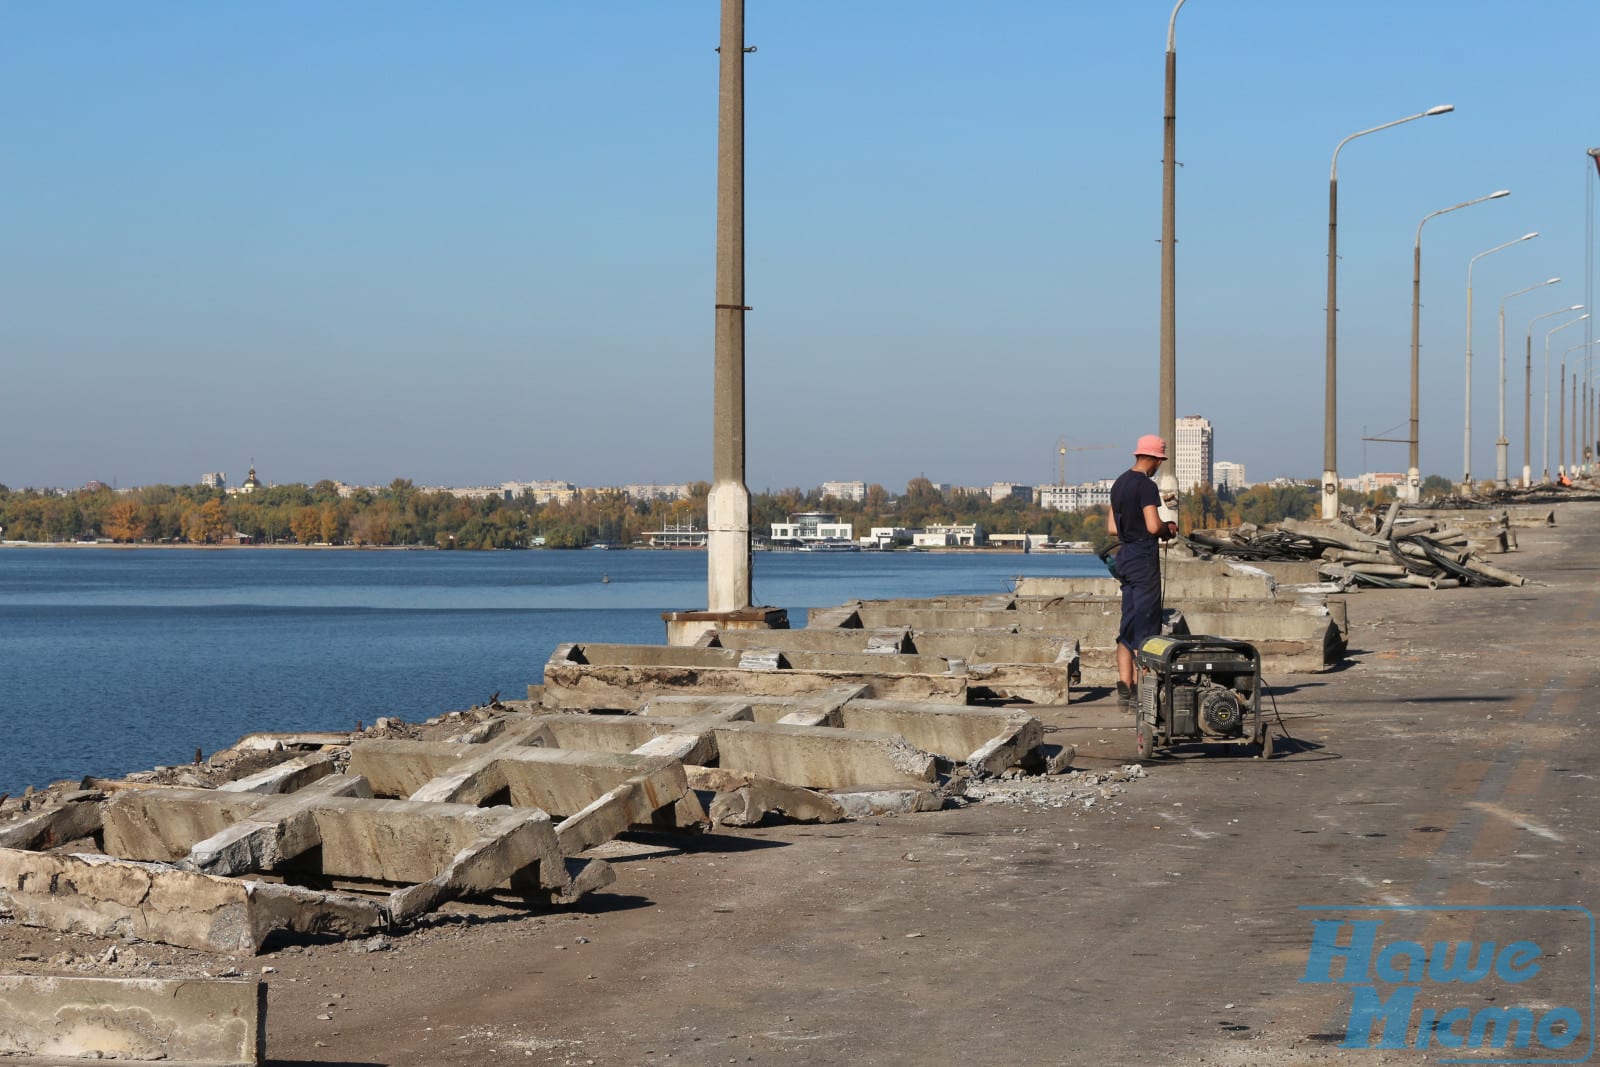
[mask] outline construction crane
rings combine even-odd
[[[1065,436],[1059,436],[1057,444],[1057,475],[1056,486],[1065,487],[1065,466],[1067,454],[1071,452],[1091,451],[1111,449],[1117,446],[1106,444],[1084,445],[1077,446],[1069,445]]]

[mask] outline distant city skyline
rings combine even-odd
[[[546,471],[586,484],[709,479],[717,3],[619,5],[281,0],[271,5],[0,4],[0,148],[7,160],[0,257],[0,484],[169,483],[254,461],[276,479],[471,485]],[[1136,437],[1156,427],[1162,75],[1170,3],[815,1],[749,5],[747,83],[747,482],[759,491],[849,476],[891,488],[923,473],[962,484],[1053,482],[1057,441],[1114,448],[1070,454],[1069,482],[1116,474]],[[1476,264],[1472,470],[1493,471],[1498,379],[1496,311],[1507,295],[1556,275],[1565,280],[1506,306],[1507,436],[1520,469],[1524,341],[1534,316],[1590,300],[1585,226],[1597,129],[1591,71],[1600,7],[1591,0],[1266,3],[1186,4],[1177,22],[1177,411],[1207,413],[1228,456],[1262,480],[1321,471],[1327,184],[1332,150],[1349,134],[1445,103],[1455,111],[1350,143],[1339,161],[1339,470],[1404,468],[1406,446],[1362,442],[1406,423],[1412,239],[1424,215],[1501,188],[1513,195],[1430,223],[1421,272],[1421,471],[1461,475],[1466,270],[1472,256],[1535,230],[1541,235]],[[1534,337],[1534,388],[1543,388],[1543,353]]]

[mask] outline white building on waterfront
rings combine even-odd
[[[837,514],[822,512],[807,512],[790,515],[788,523],[773,523],[770,527],[772,539],[811,542],[827,540],[853,540],[853,524],[839,522]]]
[[[1213,458],[1213,430],[1208,420],[1199,415],[1182,416],[1176,420],[1176,436],[1174,462],[1174,472],[1180,492],[1187,492],[1199,485],[1208,482],[1212,476]]]
[[[1225,489],[1231,492],[1239,492],[1247,487],[1245,464],[1219,460],[1212,465],[1212,485],[1219,490]]]
[[[976,547],[986,543],[987,535],[981,526],[976,524],[928,524],[922,531],[913,533],[913,544],[918,547]]]

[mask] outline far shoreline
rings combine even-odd
[[[587,551],[593,546],[571,549],[541,547],[533,548],[465,548],[447,549],[424,545],[363,545],[303,544],[288,542],[256,544],[128,543],[100,542],[39,542],[0,540],[0,549],[159,550],[227,551],[242,550],[423,552],[515,552],[530,551],[575,552]],[[924,555],[1003,555],[1090,556],[1092,552],[1041,552],[1009,547],[940,547],[915,550],[890,550],[891,554]],[[705,552],[705,548],[619,548],[613,545],[608,551],[671,552]],[[878,554],[884,550],[862,550]]]

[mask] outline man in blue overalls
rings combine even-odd
[[[1172,538],[1177,533],[1176,523],[1163,521],[1159,512],[1161,499],[1153,476],[1167,457],[1165,440],[1156,435],[1146,434],[1136,444],[1134,465],[1113,483],[1107,523],[1108,533],[1120,541],[1115,567],[1122,593],[1122,612],[1117,641],[1118,699],[1127,710],[1136,709],[1135,652],[1145,639],[1160,633],[1162,608],[1158,541]]]

